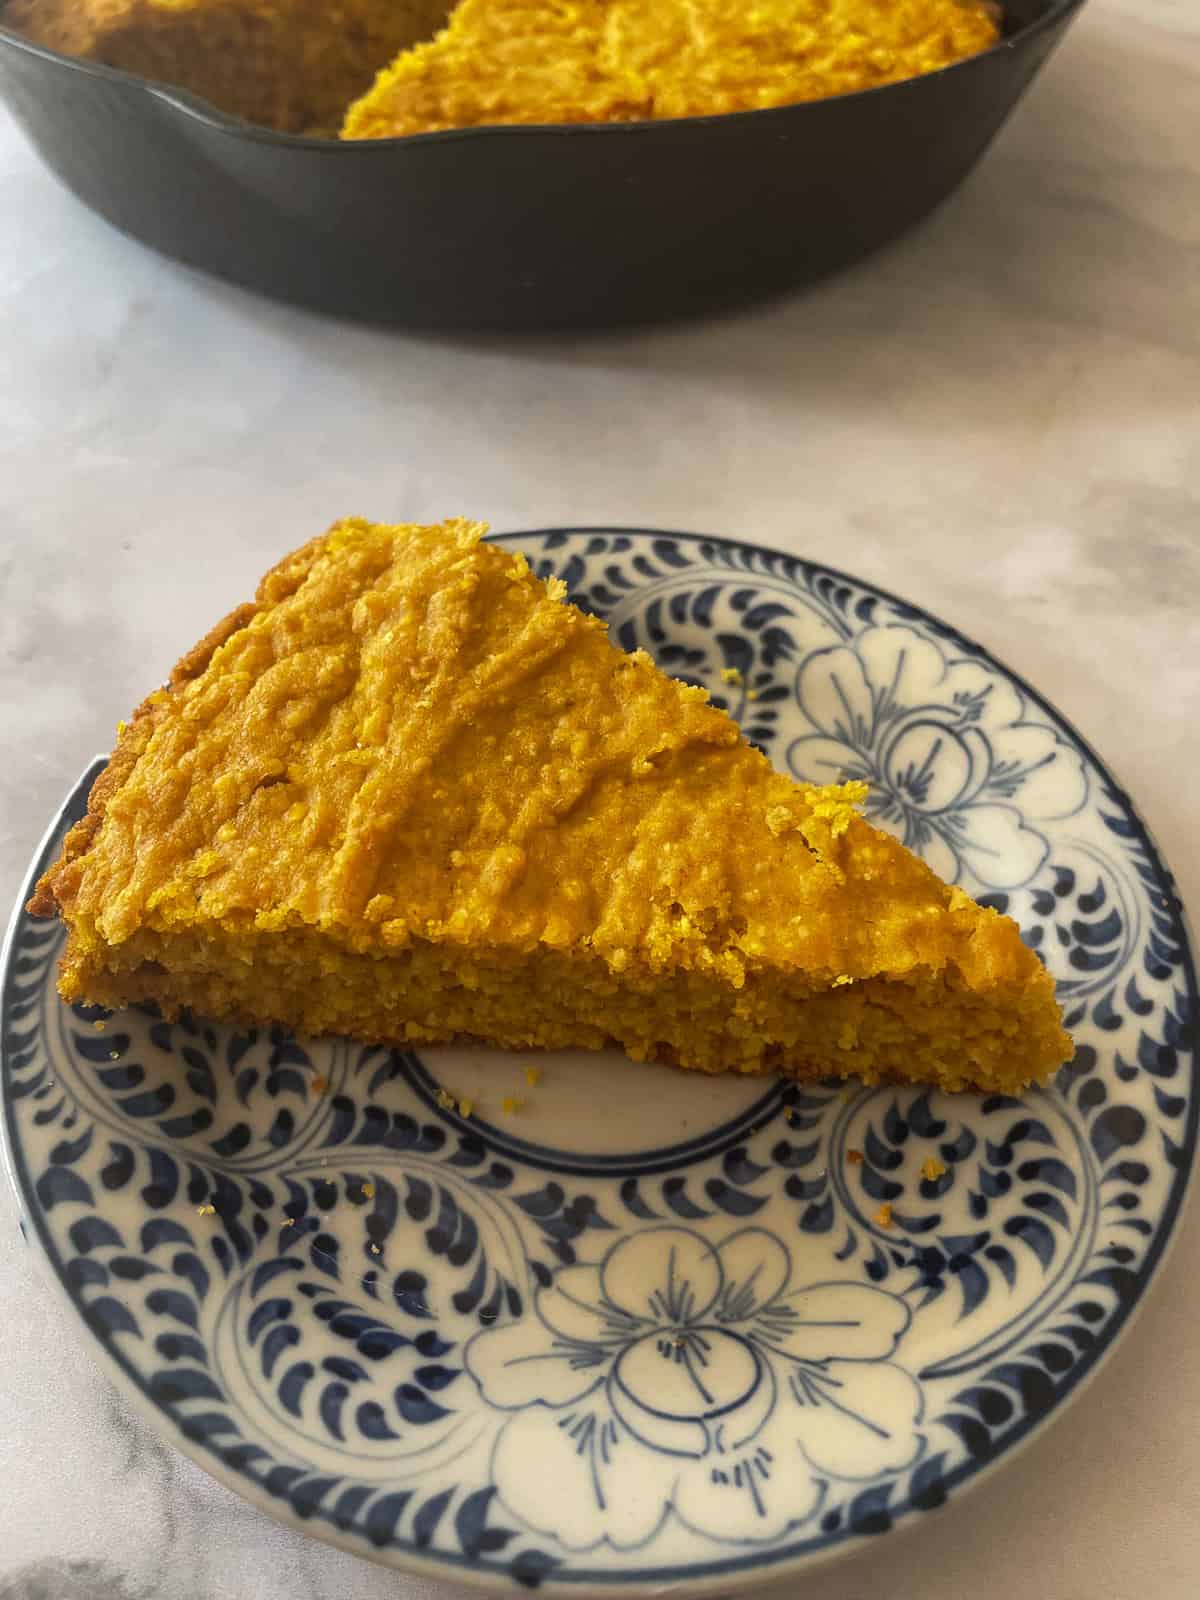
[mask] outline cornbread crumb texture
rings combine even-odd
[[[3,12],[4,23],[46,47],[186,88],[233,115],[284,131],[335,133],[350,102],[370,85],[374,74],[406,46],[430,36],[445,20],[452,0],[348,0],[321,6],[309,0],[10,0]]]
[[[65,997],[113,1005],[135,1000],[408,1044],[477,1036],[516,1050],[621,1044],[633,1055],[709,1070],[865,1073],[1010,1088],[1043,1077],[1069,1053],[1048,977],[1008,919],[977,906],[855,813],[862,785],[811,788],[778,775],[702,691],[663,676],[645,655],[616,651],[600,622],[565,603],[561,582],[539,583],[522,557],[480,542],[477,524],[381,527],[350,519],[285,559],[262,581],[256,601],[227,617],[133,716],[31,909],[62,912],[71,928],[60,981]]]
[[[935,70],[991,46],[999,36],[997,7],[985,0],[769,0],[741,7],[724,0],[582,0],[566,5],[547,0],[461,0],[440,35],[403,53],[347,113],[344,137],[368,138],[485,124],[606,122],[679,117],[773,107],[876,86]]]
[[[722,0],[464,0],[451,12],[451,0],[351,0],[320,7],[307,0],[9,0],[5,22],[42,45],[180,86],[247,120],[291,132],[336,133],[356,139],[498,123],[575,123],[675,117],[769,107],[867,88],[934,70],[991,46],[998,38],[998,8],[988,0],[771,0],[735,7]]]

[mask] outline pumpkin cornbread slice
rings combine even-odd
[[[728,0],[461,0],[438,37],[405,50],[348,111],[342,136],[357,140],[489,124],[553,124],[671,118],[767,108],[869,88],[933,71],[992,46],[999,38],[999,7],[988,0],[761,0],[753,6],[730,5]]]
[[[137,711],[29,909],[68,922],[59,988],[64,998],[118,1006],[134,1001],[377,1041],[432,1042],[471,1037],[512,1048],[622,1045],[633,1056],[701,1070],[880,1077],[1011,1091],[1044,1078],[1070,1053],[1049,978],[1010,920],[979,906],[854,812],[864,786],[806,787],[778,774],[704,694],[611,645],[603,623],[566,603],[562,582],[536,580],[523,557],[482,542],[477,524],[383,527],[349,519],[286,558]]]

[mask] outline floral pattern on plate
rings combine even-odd
[[[703,1106],[685,1075],[596,1059],[551,1061],[520,1122],[500,1109],[519,1064],[441,1050],[412,1054],[183,1019],[63,1007],[52,988],[61,929],[15,915],[4,971],[5,1144],[25,1223],[98,1355],[165,1433],[236,1489],[326,1538],[395,1566],[484,1583],[623,1592],[704,1591],[788,1572],[938,1506],[1050,1417],[1114,1343],[1170,1241],[1195,1151],[1195,971],[1172,881],[1128,798],[1055,711],[976,646],[903,602],[841,574],[749,545],[645,532],[570,530],[513,536],[542,572],[562,575],[577,602],[607,617],[617,640],[711,690],[776,762],[804,778],[867,777],[873,817],[987,902],[1011,913],[1055,974],[1078,1051],[1051,1088],[1020,1100],[830,1083],[707,1083]],[[89,773],[52,827],[35,873],[85,804]],[[453,1089],[468,1070],[484,1085],[471,1116]],[[637,1142],[618,1082],[637,1095]]]

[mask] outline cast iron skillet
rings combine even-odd
[[[0,88],[45,162],[82,200],[118,227],[173,257],[268,294],[339,314],[427,327],[530,328],[601,325],[690,315],[796,285],[839,267],[899,234],[949,194],[977,161],[1082,5],[1083,0],[1007,0],[1007,34],[993,49],[933,74],[872,90],[783,108],[673,121],[591,126],[474,129],[343,145],[250,127],[186,93],[36,47],[0,25]]]

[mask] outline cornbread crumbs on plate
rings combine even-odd
[[[313,1078],[311,1082],[311,1086],[313,1093],[319,1096],[327,1094],[330,1086],[328,1080],[323,1076],[318,1075]]]
[[[524,1074],[526,1081],[530,1087],[537,1087],[543,1078],[543,1069],[534,1065],[529,1065],[524,1068]]]
[[[890,1229],[893,1224],[893,1209],[891,1203],[885,1202],[878,1208],[874,1219],[878,1226],[884,1229]]]
[[[862,1165],[865,1159],[864,1154],[861,1150],[855,1149],[849,1149],[846,1154],[847,1162],[852,1165]]]
[[[451,1111],[456,1109],[457,1102],[455,1097],[450,1091],[443,1087],[438,1090],[436,1098],[436,1104],[440,1109]]]
[[[725,684],[733,686],[741,686],[743,683],[743,678],[740,670],[736,667],[731,666],[721,669],[720,675],[721,679]]]
[[[463,1097],[458,1100],[458,1112],[464,1119],[471,1117],[475,1108],[475,1104],[474,1100],[468,1097]]]
[[[923,1178],[930,1182],[934,1182],[946,1173],[947,1169],[945,1163],[935,1156],[930,1156],[923,1162],[921,1170]]]
[[[526,1107],[527,1102],[524,1096],[506,1096],[502,1101],[502,1110],[507,1116],[520,1112]]]

